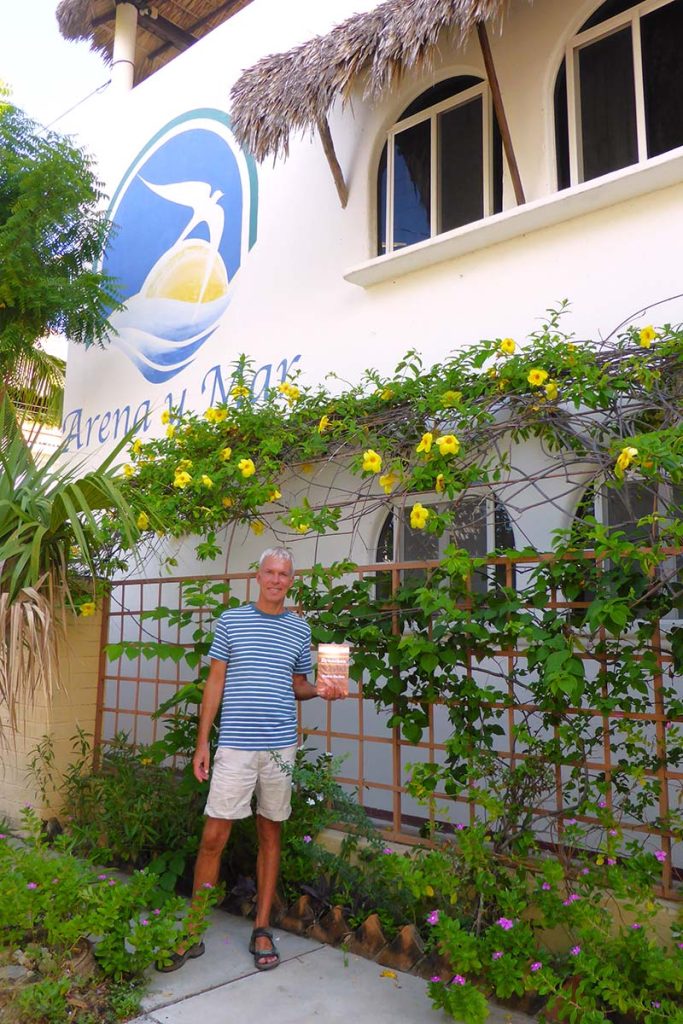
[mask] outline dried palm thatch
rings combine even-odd
[[[50,579],[45,575],[36,587],[25,587],[13,601],[7,592],[0,593],[0,666],[0,743],[4,743],[17,732],[27,711],[41,700],[47,705],[59,682],[57,648],[64,622],[57,610],[54,592]]]
[[[232,123],[237,138],[260,162],[268,156],[288,155],[291,131],[312,130],[325,121],[329,109],[336,100],[346,101],[357,78],[362,74],[365,80],[363,97],[372,101],[395,86],[407,71],[426,69],[433,63],[442,34],[449,33],[451,45],[461,46],[476,24],[501,18],[509,0],[386,0],[373,10],[350,18],[324,36],[319,36],[285,53],[268,56],[242,74],[232,89]]]
[[[190,45],[207,34],[238,11],[249,4],[252,0],[162,0],[149,5],[130,0],[144,12],[147,7],[152,7],[154,17],[142,12],[139,17],[136,50],[135,84],[139,83],[171,60]],[[56,11],[59,28],[64,38],[89,40],[93,50],[102,54],[107,61],[111,60],[114,36],[115,12],[115,0],[61,0]]]

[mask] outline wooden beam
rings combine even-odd
[[[327,119],[324,117],[317,119],[317,125],[324,152],[331,170],[342,208],[346,208],[348,200],[348,188],[345,182],[343,174],[337,158]]]
[[[226,20],[254,1],[252,0],[227,0],[213,10],[195,21],[186,30],[192,34],[216,17],[224,13],[227,14]],[[146,60],[152,61],[163,54],[172,44],[166,42],[147,55]]]
[[[501,135],[503,146],[511,177],[517,204],[522,205],[526,202],[524,192],[507,119],[505,113],[501,92],[496,72],[485,23],[481,20],[477,25],[478,36],[488,79],[491,90],[495,115]]]
[[[190,48],[198,40],[195,36],[160,15],[155,18],[140,13],[138,20],[138,26],[153,35],[182,52]]]

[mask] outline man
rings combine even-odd
[[[211,662],[201,706],[193,770],[199,782],[209,779],[209,735],[216,713],[221,705],[219,737],[205,812],[206,819],[195,867],[194,892],[218,882],[221,857],[234,820],[250,816],[252,795],[257,796],[257,913],[249,947],[258,970],[276,968],[280,958],[268,927],[280,863],[281,824],[291,812],[291,777],[270,753],[275,750],[283,762],[293,764],[297,747],[295,700],[307,700],[318,695],[306,677],[311,670],[311,628],[295,614],[284,610],[284,602],[294,578],[292,556],[284,547],[263,551],[256,576],[259,592],[256,602],[229,610],[220,615],[210,653]],[[170,964],[158,969],[169,972],[204,953],[204,943],[200,941],[174,953]]]

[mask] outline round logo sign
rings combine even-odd
[[[217,110],[194,110],[167,124],[143,149],[125,175],[114,196],[108,214],[115,225],[106,247],[102,270],[115,279],[125,309],[112,314],[112,345],[121,349],[148,382],[162,384],[186,368],[215,331],[230,302],[237,273],[256,238],[257,180],[253,160],[243,153],[233,137],[228,116]]]

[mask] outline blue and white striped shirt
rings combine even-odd
[[[277,615],[263,613],[251,603],[223,612],[218,621],[209,656],[228,663],[222,701],[218,746],[250,750],[282,749],[297,742],[295,700],[292,685],[292,674],[308,674],[311,670],[311,633],[309,625],[292,612],[287,611]]]

